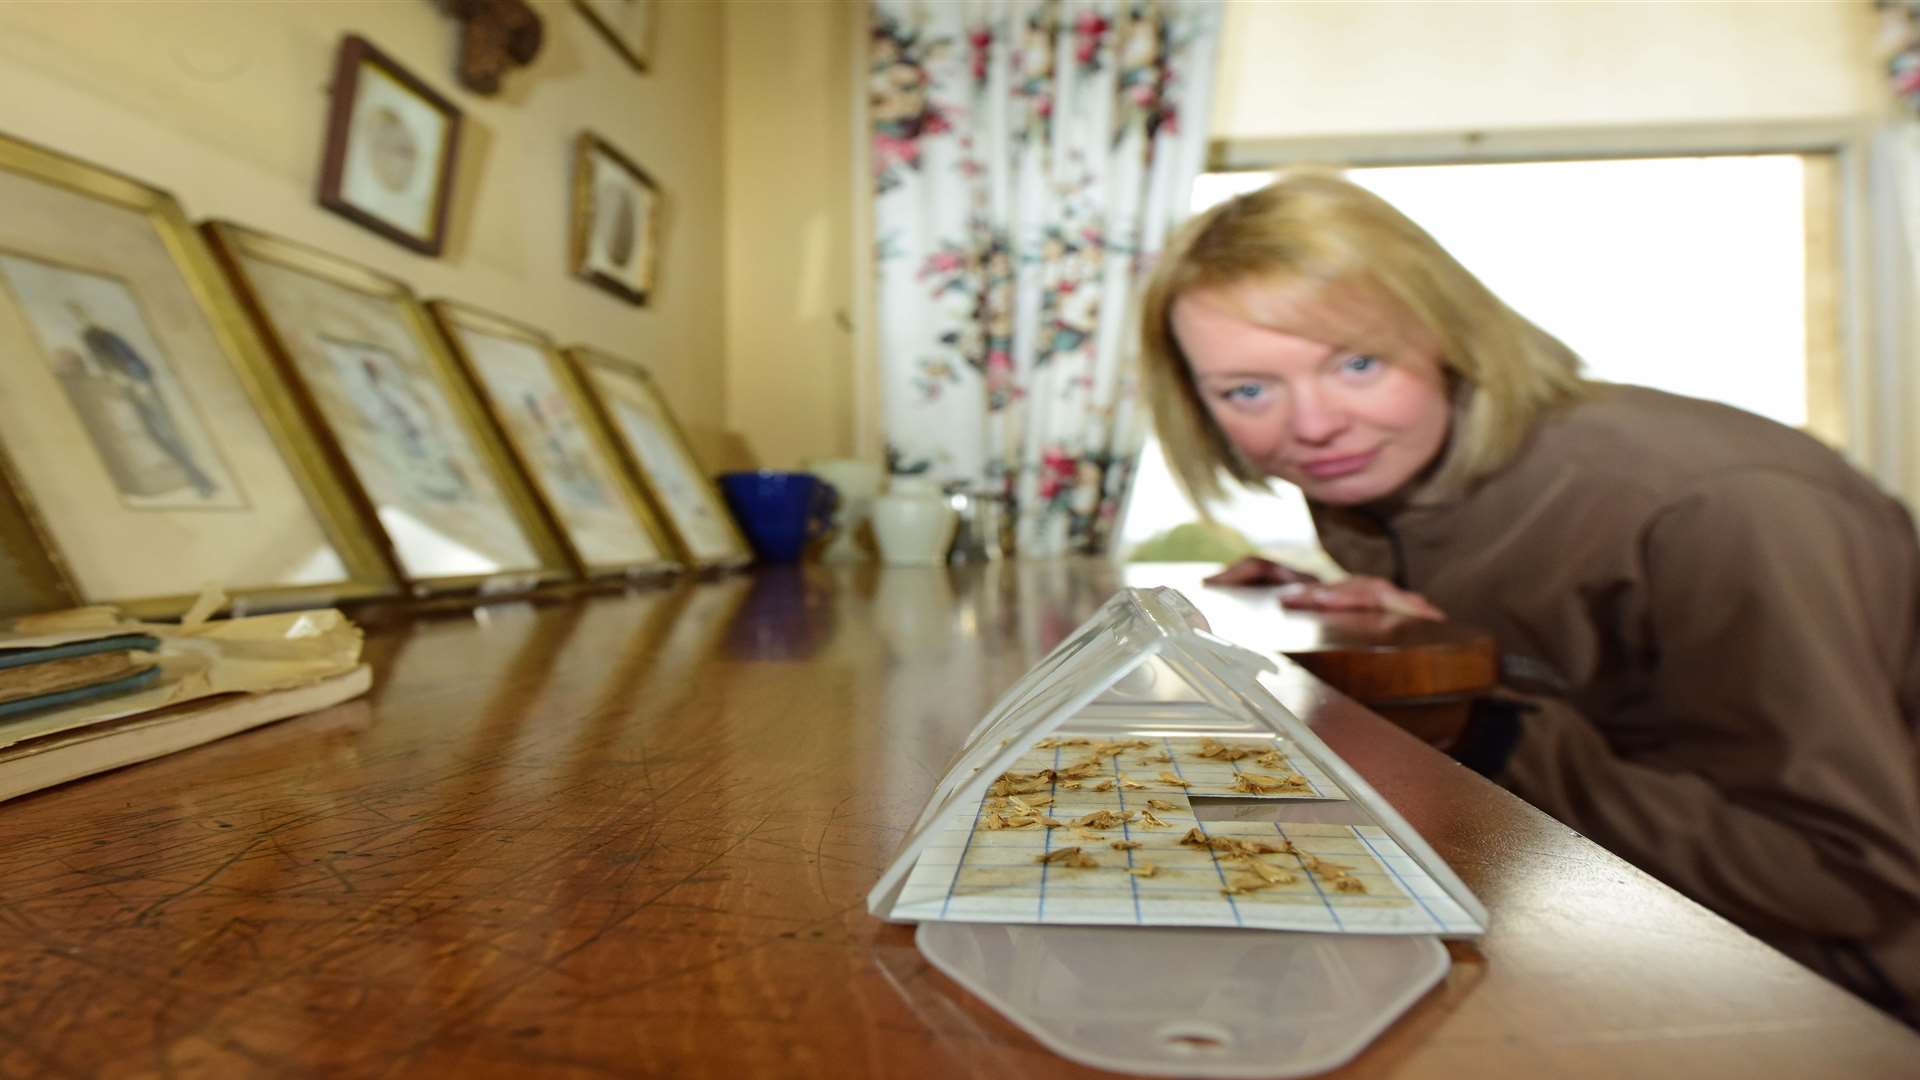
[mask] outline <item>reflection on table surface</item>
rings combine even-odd
[[[12,988],[0,998],[0,1072],[49,1075],[176,1071],[212,1074],[827,1076],[1098,1075],[1056,1057],[923,963],[906,928],[871,919],[864,898],[962,737],[1001,692],[1121,584],[1123,570],[1097,561],[920,569],[808,566],[617,593],[381,622],[368,635],[378,688],[365,700],[0,806],[0,947]],[[1481,780],[1287,664],[1280,693],[1431,842],[1492,911],[1493,929],[1478,946],[1456,946],[1449,978],[1347,1069],[1352,1075],[1450,1075],[1493,1068],[1514,1075],[1890,1074],[1918,1059],[1914,1037],[1735,929]],[[1253,600],[1193,592],[1208,615]]]

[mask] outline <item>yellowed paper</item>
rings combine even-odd
[[[258,693],[301,686],[352,670],[359,662],[363,636],[360,628],[335,609],[284,613],[174,625],[117,619],[111,609],[95,607],[16,620],[0,637],[0,649],[49,647],[124,634],[145,634],[161,640],[151,657],[161,668],[157,684],[131,694],[84,702],[0,725],[0,749],[28,739],[225,693]],[[211,603],[205,596],[197,611]]]

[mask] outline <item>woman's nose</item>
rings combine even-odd
[[[1291,422],[1293,438],[1301,442],[1315,444],[1328,442],[1342,432],[1347,425],[1346,413],[1339,403],[1318,392],[1307,393],[1295,392]]]

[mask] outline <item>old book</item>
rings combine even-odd
[[[154,653],[160,646],[157,638],[143,634],[114,634],[93,639],[28,648],[0,648],[0,718],[133,691],[150,684],[158,675]]]
[[[104,722],[54,732],[20,741],[0,751],[0,801],[78,778],[195,747],[258,726],[323,709],[363,694],[371,684],[371,669],[363,663],[352,670],[297,687],[261,693],[220,695]]]

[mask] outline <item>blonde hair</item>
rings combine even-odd
[[[1177,229],[1155,264],[1142,301],[1142,374],[1157,430],[1173,472],[1200,505],[1224,497],[1223,475],[1263,488],[1268,477],[1237,454],[1202,401],[1169,320],[1175,300],[1193,290],[1257,283],[1273,285],[1306,328],[1324,333],[1330,321],[1341,323],[1339,341],[1352,347],[1420,339],[1436,344],[1454,392],[1454,420],[1443,484],[1464,488],[1508,463],[1542,413],[1586,395],[1589,388],[1573,351],[1503,303],[1420,227],[1373,193],[1329,171],[1289,172],[1271,185],[1216,205]]]

